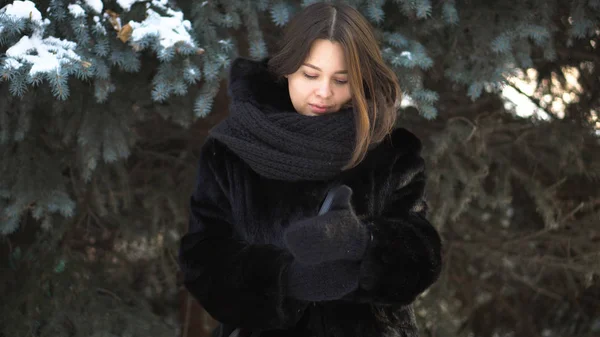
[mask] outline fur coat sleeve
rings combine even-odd
[[[415,298],[435,282],[439,276],[442,264],[441,253],[441,240],[439,234],[426,218],[427,206],[424,196],[425,183],[426,179],[424,161],[421,155],[421,142],[411,133],[403,129],[398,129],[393,133],[388,147],[381,150],[396,154],[391,164],[384,180],[374,176],[370,182],[372,191],[366,198],[370,200],[369,205],[373,205],[365,212],[364,221],[372,231],[373,239],[362,262],[359,289],[348,295],[346,299],[362,302],[369,302],[377,304],[395,304],[404,305],[413,302]]]
[[[227,195],[228,183],[225,175],[216,172],[227,172],[226,161],[220,160],[209,144],[205,144],[201,153],[197,182],[190,200],[190,211],[189,230],[180,241],[179,262],[184,275],[184,285],[214,318],[221,322],[240,327],[269,329],[293,326],[300,317],[308,304],[285,296],[285,269],[293,258],[288,252],[271,245],[250,244],[239,238],[234,234],[231,205]]]

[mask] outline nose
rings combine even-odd
[[[321,81],[319,84],[319,85],[316,92],[317,96],[321,97],[322,98],[327,98],[331,96],[332,95],[331,86],[329,82],[327,81]]]

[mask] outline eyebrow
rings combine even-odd
[[[317,70],[321,71],[323,70],[314,65],[307,63],[303,63],[303,65],[304,65]],[[341,71],[336,71],[335,74],[346,74],[349,72],[346,70],[339,70]]]

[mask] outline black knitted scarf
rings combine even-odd
[[[223,143],[260,175],[272,179],[291,181],[304,180],[326,180],[340,173],[351,157],[355,142],[355,128],[352,108],[346,108],[334,113],[318,116],[304,116],[295,111],[289,97],[287,82],[278,82],[267,69],[266,64],[267,60],[256,61],[240,58],[234,61],[231,68],[229,88],[231,99],[229,116],[210,131],[210,135]]]

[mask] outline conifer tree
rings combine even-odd
[[[189,320],[178,319],[177,243],[187,226],[187,200],[193,185],[198,149],[207,129],[226,114],[225,80],[230,63],[237,55],[260,59],[274,51],[282,29],[296,12],[314,0],[172,0],[62,0],[22,1],[0,0],[0,252],[2,311],[0,318],[0,336],[170,336],[188,331]],[[491,2],[411,0],[345,0],[366,15],[376,31],[385,59],[397,73],[405,97],[398,122],[423,138],[430,175],[429,192],[431,219],[445,240],[445,269],[439,282],[416,302],[424,336],[502,335],[586,336],[600,333],[600,287],[599,246],[600,193],[599,86],[600,0],[512,0]],[[531,116],[521,117],[514,96],[533,106]]]

